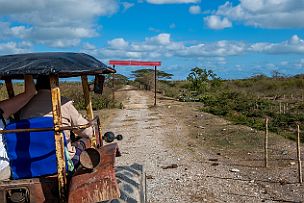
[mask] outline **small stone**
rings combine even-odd
[[[240,172],[240,170],[235,168],[231,169],[230,168],[230,172],[236,172],[234,173]]]
[[[297,163],[293,161],[289,163],[291,164],[289,165],[293,165],[292,166],[296,164]]]
[[[287,155],[288,153],[288,151],[287,150],[283,150],[282,153],[282,155]]]
[[[179,166],[176,164],[170,164],[172,165],[165,166],[161,166],[162,169],[171,169],[176,168]]]
[[[222,131],[226,131],[225,127],[223,130],[222,128]]]

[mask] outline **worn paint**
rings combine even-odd
[[[120,194],[115,175],[115,171],[114,166],[115,158],[119,153],[117,143],[112,143],[114,144],[109,144],[102,147],[97,151],[100,153],[101,160],[94,170],[82,172],[76,173],[72,178],[70,183],[69,196],[68,203],[85,203],[98,202],[113,199],[119,198]]]
[[[58,181],[56,176],[51,176],[53,177],[47,177],[28,179],[18,180],[4,181],[0,181],[0,202],[2,203],[7,202],[7,194],[16,189],[27,189],[29,192],[29,201],[32,203],[42,203],[40,202],[48,203],[59,202],[58,193]]]
[[[50,77],[51,93],[52,99],[52,109],[54,122],[55,132],[55,140],[56,152],[57,162],[58,178],[58,182],[60,202],[66,202],[66,190],[67,184],[65,160],[64,151],[64,143],[63,134],[61,130],[60,132],[60,128],[62,124],[61,109],[61,99],[59,85],[59,80],[58,76],[53,75],[51,76]]]
[[[82,85],[84,94],[85,102],[87,117],[89,120],[93,120],[94,119],[94,115],[92,106],[91,95],[90,95],[88,79],[87,75],[82,75],[84,76],[81,76],[82,81]],[[91,139],[91,141],[92,147],[96,146],[96,137],[94,134]]]

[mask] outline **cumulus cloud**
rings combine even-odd
[[[108,41],[108,47],[98,48],[94,46],[86,44],[83,46],[83,50],[98,57],[109,58],[134,59],[141,59],[150,60],[164,58],[178,57],[193,60],[211,58],[218,64],[224,65],[223,64],[227,63],[226,57],[235,56],[239,56],[245,54],[255,53],[270,54],[304,54],[304,40],[296,35],[285,41],[274,43],[265,43],[261,42],[257,43],[248,43],[240,41],[236,41],[222,40],[208,43],[196,42],[174,41],[170,33],[161,33],[157,35],[145,38],[142,42],[135,42],[129,41],[123,38],[118,38]]]
[[[250,51],[267,53],[272,54],[303,54],[304,52],[304,40],[302,39],[297,35],[293,35],[289,40],[278,43],[266,43],[268,42],[262,43],[264,42],[259,43],[255,43],[251,45],[249,49]]]
[[[96,54],[105,58],[109,58],[113,57],[127,59],[153,59],[163,57],[181,57],[185,58],[206,57],[216,57],[220,63],[225,63],[224,57],[229,56],[242,54],[246,49],[247,45],[242,42],[226,41],[224,40],[212,43],[205,43],[207,44],[200,43],[189,45],[185,42],[177,42],[172,40],[170,33],[162,33],[155,36],[150,37],[146,38],[143,42],[129,42],[123,38],[119,38],[108,41],[108,47],[99,49],[98,54],[95,49],[87,49],[88,53]]]
[[[208,16],[204,18],[204,21],[207,26],[212,29],[218,29],[216,30],[232,27],[232,23],[225,17],[221,18],[220,16],[212,15],[210,16]]]
[[[200,14],[201,12],[201,7],[197,5],[194,5],[189,7],[189,12],[192,14]]]
[[[201,1],[199,0],[147,0],[148,3],[155,4],[175,4],[190,3],[198,3]]]
[[[304,0],[254,0],[256,1],[248,0],[240,0],[240,4],[234,5],[230,2],[226,2],[225,4],[220,6],[216,12],[216,15],[224,16],[232,20],[243,22],[248,25],[259,27],[268,28],[304,28],[304,21],[302,20],[304,17]]]
[[[81,39],[96,36],[98,32],[94,23],[94,19],[100,16],[107,15],[111,15],[117,12],[119,6],[117,0],[105,0],[101,1],[95,0],[80,1],[76,0],[64,0],[60,1],[56,0],[43,1],[37,0],[23,0],[17,1],[1,0],[0,15],[3,19],[7,19],[7,22],[3,22],[1,23],[16,22],[21,26],[13,27],[12,25],[8,25],[9,29],[7,29],[13,36],[28,40],[35,42],[46,44],[50,46],[59,47],[74,46],[78,44]]]
[[[126,41],[122,38],[117,38],[115,39],[114,39],[110,41],[108,41],[108,43],[110,46],[110,48],[117,49],[124,49],[128,47],[128,42]]]
[[[184,49],[178,50],[177,49],[177,54],[181,56],[185,56],[187,57],[192,56],[196,56],[221,57],[228,56],[239,55],[245,52],[246,50],[246,44],[242,42],[226,41],[224,40],[213,43],[204,44],[202,43],[186,47]]]
[[[150,38],[146,38],[146,41],[151,43],[153,44],[166,45],[170,43],[170,39],[171,35],[167,33],[162,33],[154,37]]]
[[[27,42],[19,42],[21,43],[14,42],[10,41],[12,42],[0,43],[0,55],[4,55],[13,54],[23,53],[30,52],[32,45],[31,43]]]

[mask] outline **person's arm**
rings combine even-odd
[[[89,121],[84,118],[83,117],[77,110],[73,105],[71,101],[66,104],[67,106],[68,111],[70,116],[71,125],[74,126],[79,125],[83,125],[89,123]],[[94,132],[93,127],[88,127],[88,128],[81,130],[74,130],[73,132],[77,135],[84,138],[90,138],[93,136]]]
[[[25,79],[24,77],[25,83],[25,90],[24,92],[13,97],[2,101],[0,103],[0,107],[3,111],[3,117],[6,119],[11,115],[15,113],[20,110],[23,106],[27,104],[30,100],[36,93],[35,85],[33,79],[34,78],[30,75],[25,75]]]

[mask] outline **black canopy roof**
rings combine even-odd
[[[49,52],[45,53],[33,53],[10,55],[0,56],[0,77],[3,78],[9,77],[10,78],[22,78],[24,74],[30,74],[35,76],[40,75],[46,75],[55,74],[60,76],[58,77],[68,77],[84,75],[104,74],[111,73],[115,73],[116,71],[101,62],[95,58],[89,55],[82,53],[58,52]]]

